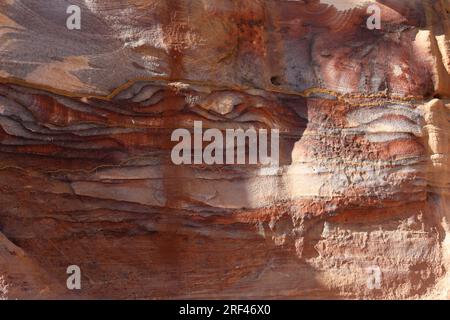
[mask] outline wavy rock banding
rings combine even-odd
[[[447,0],[313,1],[187,1],[119,0],[71,1],[82,9],[82,30],[66,29],[66,1],[11,0],[0,3],[0,297],[7,298],[315,298],[449,298],[449,156],[450,82],[449,69],[450,4]],[[194,121],[202,121],[204,129],[280,129],[280,165],[175,165],[170,161],[171,133],[178,128],[192,129]],[[66,268],[74,263],[82,269],[82,291],[71,291],[66,288]],[[382,30],[367,30],[367,6],[377,4],[382,12]],[[376,288],[368,286],[369,270],[375,267],[381,271],[381,285]]]

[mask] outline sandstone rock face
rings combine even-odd
[[[343,0],[266,1],[256,0],[72,0],[9,0],[0,3],[0,298],[106,298],[137,299],[208,298],[367,298],[388,299],[411,298],[450,298],[450,74],[450,0],[389,0],[367,1]],[[192,129],[194,121],[202,121],[204,128],[279,129],[280,163],[278,167],[267,165],[175,165],[171,160],[171,133],[178,128]],[[66,268],[78,264],[82,278],[82,290],[68,290]],[[68,5],[81,8],[81,30],[67,29]],[[374,5],[381,10],[381,29],[368,29],[366,22]]]

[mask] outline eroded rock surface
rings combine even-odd
[[[115,0],[63,1],[9,0],[0,4],[0,298],[339,298],[449,298],[449,213],[450,25],[448,0],[385,0],[379,1],[323,0],[287,1]],[[195,120],[202,120],[204,128],[280,129],[280,167],[256,165],[174,165],[170,159],[172,131],[178,128],[192,129]],[[66,267],[77,264],[82,269],[82,290],[73,292],[66,288]],[[71,3],[81,7],[81,30],[66,29],[67,8]],[[382,30],[367,29],[368,6],[375,4],[381,9]],[[379,285],[374,285],[372,277],[379,270]]]

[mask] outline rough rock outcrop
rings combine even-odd
[[[450,298],[450,231],[448,221],[450,217],[450,99],[450,2],[446,0],[308,0],[300,1],[224,0],[71,0],[7,0],[0,3],[0,298],[228,298]],[[192,129],[194,120],[202,120],[204,128],[280,129],[280,165],[174,165],[171,160],[171,133],[178,128]],[[78,265],[82,273],[82,290],[66,289],[67,266]],[[81,7],[81,30],[69,30],[66,25],[68,5]],[[368,7],[375,4],[381,9],[381,30],[367,28]]]

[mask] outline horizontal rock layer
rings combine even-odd
[[[67,1],[9,1],[0,4],[0,290],[1,298],[382,298],[448,298],[448,235],[450,79],[448,0],[404,1],[386,0],[375,2],[381,8],[382,30],[368,30],[366,26],[368,1],[158,1],[144,0],[112,1],[72,1],[81,7],[81,30],[66,29]],[[280,165],[173,165],[171,133],[178,128],[192,129],[195,120],[202,121],[204,129],[278,129],[280,133]],[[66,288],[67,266],[79,265],[82,272],[82,291],[71,291]],[[380,270],[380,287],[368,286],[373,268]]]

